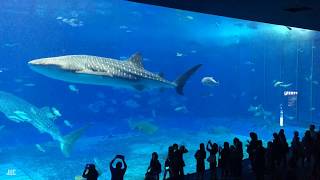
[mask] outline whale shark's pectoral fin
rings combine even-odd
[[[142,57],[140,53],[136,53],[132,55],[128,60],[128,62],[132,63],[133,65],[140,68],[144,68],[143,66]]]
[[[141,84],[136,84],[138,85],[133,85],[134,89],[135,89],[139,91],[143,91],[145,88],[145,86]]]

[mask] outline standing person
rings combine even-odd
[[[179,177],[180,164],[179,157],[179,148],[178,143],[177,145],[176,143],[172,145],[173,149],[173,156],[171,170],[172,175],[172,179],[178,179]]]
[[[250,136],[251,140],[249,141],[248,142],[247,148],[247,152],[249,155],[249,159],[251,163],[251,166],[253,169],[254,165],[254,160],[253,158],[255,150],[256,150],[257,146],[258,137],[256,133],[252,132],[250,132]]]
[[[233,144],[235,147],[236,158],[235,162],[231,162],[234,163],[235,163],[235,168],[236,166],[235,172],[235,176],[237,177],[241,177],[242,175],[242,168],[243,152],[243,147],[242,143],[238,138],[234,138],[233,143]]]
[[[274,174],[274,161],[275,163],[274,159],[273,144],[270,140],[267,144],[266,155],[265,154],[266,159],[265,157],[266,161],[266,166],[267,172],[273,176]]]
[[[317,134],[315,130],[315,125],[313,124],[312,123],[309,127],[309,129],[311,136],[313,140],[317,140],[316,139]]]
[[[184,145],[183,145],[179,147],[178,156],[178,165],[179,169],[178,172],[180,179],[183,179],[184,177],[184,169],[185,163],[183,158],[183,154],[188,153],[188,151],[185,147]]]
[[[197,179],[199,180],[203,180],[205,171],[205,164],[206,154],[205,147],[204,143],[201,143],[200,146],[199,150],[197,150],[196,154],[195,152],[195,156],[197,163],[196,167],[198,168],[196,170],[197,174]]]
[[[169,179],[172,179],[173,178],[172,171],[173,164],[174,150],[172,146],[171,145],[168,149],[168,153],[167,157],[165,161],[165,169],[164,173],[163,180],[165,180],[168,173],[169,173]]]
[[[215,143],[211,144],[213,143],[209,140],[206,147],[207,150],[210,154],[207,160],[209,162],[211,175],[211,179],[215,179],[217,178],[216,175],[216,170],[217,164],[216,159],[216,155],[218,152],[219,148],[217,144]]]
[[[312,169],[312,177],[314,177],[314,178],[319,180],[320,178],[320,162],[319,164],[320,160],[320,134],[318,131],[316,134],[314,145],[314,152],[313,157],[314,155],[314,161]]]
[[[259,180],[264,180],[265,164],[265,148],[264,148],[261,140],[259,140],[257,145],[258,145],[256,150],[255,153],[254,157],[255,165],[254,171],[256,175],[256,179]]]
[[[97,172],[96,168],[94,164],[87,164],[84,171],[82,175],[82,177],[87,179],[88,180],[97,180],[99,175],[98,170]]]
[[[111,180],[123,180],[124,178],[125,173],[127,169],[127,165],[125,159],[126,158],[122,155],[118,155],[113,159],[112,159],[109,165],[112,177],[111,176]],[[120,161],[116,163],[116,167],[114,169],[113,164],[116,159],[119,159],[123,162],[120,162]],[[123,170],[122,168],[122,163],[124,166]]]
[[[280,149],[280,160],[285,168],[286,164],[287,166],[287,155],[289,151],[289,147],[287,142],[285,134],[284,129],[280,129],[279,133],[278,136],[279,134],[280,146],[281,144]]]
[[[314,143],[312,138],[311,133],[308,129],[305,133],[305,134],[302,140],[303,150],[304,154],[303,161],[302,161],[304,166],[304,161],[306,160],[308,164],[309,165],[310,165],[312,153],[314,145],[312,144]]]
[[[298,130],[297,132],[296,130],[294,133],[294,136],[291,143],[291,151],[292,155],[291,159],[292,158],[291,162],[293,167],[296,167],[297,164],[301,158],[302,157],[303,149],[300,139]]]
[[[226,163],[228,163],[227,170],[228,168],[228,173],[230,174],[227,174],[231,177],[236,177],[237,166],[236,161],[237,163],[237,156],[236,149],[234,145],[231,145],[230,147],[230,151],[228,160],[230,160]]]
[[[278,133],[273,133],[273,139],[274,137],[272,144],[273,142],[273,155],[275,163],[274,164],[278,167],[280,167],[281,163],[281,144],[280,139]]]
[[[145,178],[145,180],[159,180],[159,175],[161,172],[161,165],[159,160],[158,159],[158,154],[155,152],[153,152],[152,155],[152,157],[148,168],[147,171]]]
[[[224,146],[222,150],[220,151],[221,163],[221,176],[223,177],[227,177],[229,175],[230,171],[230,149],[229,144],[228,142],[224,142]]]

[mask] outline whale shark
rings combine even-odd
[[[0,91],[0,110],[5,116],[5,117],[14,122],[19,123],[28,123],[40,131],[40,133],[45,133],[49,134],[52,138],[60,143],[60,148],[63,154],[67,157],[69,156],[73,146],[75,142],[82,134],[86,128],[81,128],[65,136],[62,135],[57,127],[54,122],[58,117],[53,115],[52,114],[51,108],[47,107],[39,108],[24,100],[8,92]]]
[[[140,53],[136,53],[126,60],[120,60],[109,58],[86,55],[69,55],[37,59],[29,61],[28,63],[31,69],[47,77],[67,82],[87,84],[99,85],[132,89],[140,91],[153,89],[157,88],[161,89],[166,88],[175,88],[178,94],[183,95],[183,89],[187,81],[201,66],[200,64],[194,66],[188,70],[174,81],[168,81],[159,74],[153,73],[145,69],[142,61],[142,57]]]

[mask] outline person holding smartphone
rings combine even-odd
[[[125,157],[122,155],[118,155],[113,159],[112,159],[109,166],[110,166],[111,176],[112,174],[111,180],[123,180],[124,178],[125,173],[127,168],[127,165],[125,161]],[[116,167],[114,169],[113,164],[116,159],[119,159],[123,162],[120,162],[120,161],[116,163]],[[122,163],[124,166],[124,168],[122,168]]]
[[[87,179],[88,180],[97,180],[99,175],[98,170],[97,172],[96,168],[94,164],[87,164],[84,171],[82,175],[82,177]]]

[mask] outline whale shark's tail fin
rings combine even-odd
[[[188,79],[203,65],[201,64],[197,64],[199,65],[194,66],[187,71],[179,77],[177,79],[175,82],[176,86],[176,92],[181,95],[183,95],[183,89]]]
[[[63,154],[67,157],[71,156],[70,155],[70,153],[74,144],[79,138],[88,127],[86,126],[87,127],[83,127],[75,131],[74,131],[67,135],[62,138],[62,141],[60,141],[60,147]]]

